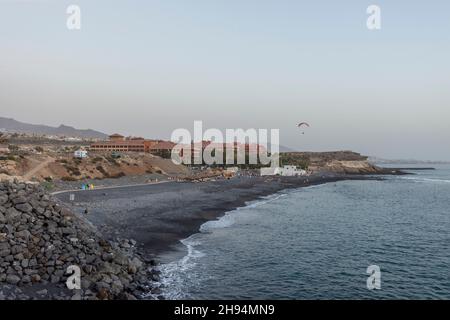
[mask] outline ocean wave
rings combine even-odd
[[[195,273],[190,272],[197,264],[197,260],[205,256],[205,253],[195,248],[202,243],[201,238],[204,234],[211,231],[232,226],[235,222],[235,215],[243,209],[254,208],[267,203],[278,199],[287,195],[286,193],[277,193],[272,195],[266,196],[254,201],[247,202],[245,206],[236,209],[228,212],[218,219],[209,221],[201,225],[199,233],[194,234],[187,238],[180,241],[187,248],[187,254],[179,260],[164,264],[159,267],[161,274],[161,280],[160,282],[163,295],[166,299],[176,300],[179,299],[188,299],[189,295],[185,287],[185,280],[188,276],[191,284],[200,282],[194,278],[196,277]]]
[[[209,232],[215,229],[220,229],[232,226],[236,222],[235,214],[241,210],[246,209],[255,208],[259,206],[270,202],[278,199],[287,195],[284,193],[278,193],[273,195],[265,196],[260,199],[253,201],[246,202],[246,205],[242,207],[239,207],[234,210],[226,212],[223,216],[216,220],[213,220],[206,222],[200,226],[200,232]]]
[[[196,259],[203,257],[204,253],[194,247],[199,246],[200,241],[196,240],[194,235],[186,239],[180,241],[187,249],[187,254],[182,259],[165,264],[160,265],[158,269],[161,271],[160,287],[162,290],[162,295],[167,299],[174,300],[190,298],[185,287],[185,278],[196,265]],[[191,282],[194,278],[190,278]]]
[[[425,178],[411,177],[401,177],[397,179],[406,180],[408,180],[416,182],[421,182],[438,183],[450,183],[450,180],[444,179]]]
[[[200,232],[208,232],[212,230],[217,229],[225,228],[231,226],[235,223],[235,219],[234,218],[231,214],[227,213],[219,219],[217,220],[213,220],[206,222],[200,226]]]

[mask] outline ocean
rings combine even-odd
[[[400,176],[387,176],[384,181],[343,181],[281,192],[227,213],[218,220],[205,223],[200,232],[182,241],[188,253],[181,259],[161,265],[162,293],[167,299],[450,299],[450,279],[449,275],[450,253],[450,166],[439,165],[435,171],[412,171],[416,175]],[[374,265],[380,268],[380,289],[369,290],[367,284],[368,277],[367,268]]]

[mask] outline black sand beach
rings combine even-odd
[[[199,227],[206,221],[216,219],[228,211],[244,206],[249,201],[256,200],[261,197],[273,194],[285,189],[301,187],[343,180],[380,179],[380,177],[357,175],[319,174],[307,177],[241,177],[228,180],[221,180],[198,183],[188,182],[170,182],[148,185],[119,187],[86,191],[70,191],[57,194],[56,197],[70,207],[74,211],[84,214],[87,208],[87,217],[107,238],[116,239],[124,238],[136,240],[141,253],[148,259],[152,259],[162,254],[175,249],[181,240],[199,231]],[[71,192],[75,194],[75,199],[72,205],[69,200]]]

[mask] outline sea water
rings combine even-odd
[[[171,299],[445,299],[450,299],[450,166],[440,165],[433,171],[413,171],[414,175],[404,176],[389,176],[383,181],[345,181],[286,191],[251,203],[245,207],[226,213],[220,220],[204,223],[200,232],[182,241],[188,253],[181,259],[161,266],[164,297]],[[380,289],[369,290],[367,284],[368,277],[367,268],[374,265],[380,268]]]

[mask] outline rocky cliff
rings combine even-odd
[[[338,151],[334,152],[296,152],[282,153],[280,157],[282,165],[291,164],[296,165],[315,172],[325,171],[337,173],[358,174],[384,174],[395,173],[369,163],[368,159],[369,158],[358,153],[350,151]]]

